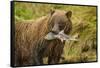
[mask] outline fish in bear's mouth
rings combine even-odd
[[[67,41],[71,40],[74,41],[78,41],[77,37],[78,35],[78,34],[71,36],[68,35],[64,33],[64,30],[61,30],[58,34],[52,33],[54,32],[49,32],[44,38],[44,39],[49,40],[58,39],[62,41],[60,42],[66,41],[67,39]]]

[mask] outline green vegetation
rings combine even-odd
[[[51,8],[52,9],[57,9],[64,10],[68,11],[69,10],[73,12],[72,19],[73,27],[73,31],[72,29],[71,35],[78,34],[79,38],[78,37],[79,41],[77,42],[72,41],[66,42],[63,55],[62,55],[65,59],[60,61],[62,62],[60,63],[64,62],[62,63],[75,62],[81,62],[96,61],[97,58],[96,53],[97,42],[95,41],[97,40],[96,37],[96,26],[97,28],[96,23],[97,23],[96,12],[96,7],[84,6],[78,6],[66,5],[62,5],[46,4],[30,3],[25,3],[19,2],[17,3],[16,1],[15,6],[15,18],[16,22],[20,21],[29,20],[34,20],[40,17],[48,14]]]

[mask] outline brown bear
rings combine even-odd
[[[59,63],[60,57],[61,59],[61,54],[63,53],[63,49],[64,47],[65,41],[62,42],[60,39],[54,38],[53,39],[53,34],[58,34],[61,30],[65,30],[64,31],[65,34],[69,34],[72,28],[72,24],[71,20],[72,12],[70,11],[54,10],[53,10],[46,16],[44,16],[40,18],[35,21],[31,22],[27,21],[18,23],[15,24],[15,46],[14,50],[15,49],[14,53],[15,57],[14,60],[15,58],[14,64],[15,66],[19,66],[34,65],[38,65],[43,64],[43,59],[44,57],[48,57],[48,64],[55,64]],[[49,33],[51,32],[52,34],[52,39],[46,38],[44,37]]]

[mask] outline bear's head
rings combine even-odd
[[[50,31],[45,37],[45,39],[49,40],[56,39],[60,39],[61,41],[61,39],[65,40],[67,36],[67,34],[69,34],[72,29],[72,24],[71,20],[72,12],[70,11],[54,10],[51,10],[51,14],[49,15],[51,15],[50,19],[48,23],[49,27],[47,28],[51,30]],[[61,38],[64,37],[65,37],[65,39]]]

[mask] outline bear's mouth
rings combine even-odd
[[[64,33],[64,30],[62,30],[58,33],[50,32],[43,38],[47,40],[51,40],[58,39],[62,41],[60,42],[66,41],[67,39],[67,41],[71,40],[74,41],[78,41],[77,36],[73,35],[75,36],[70,36]]]

